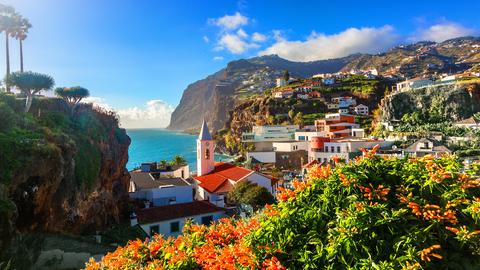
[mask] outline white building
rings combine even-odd
[[[411,156],[417,157],[421,157],[427,155],[432,155],[436,157],[440,157],[451,152],[449,149],[437,141],[432,139],[430,139],[422,138],[406,148],[405,149],[404,151]]]
[[[140,167],[140,172],[147,172],[152,173],[158,176],[157,178],[179,177],[185,179],[189,177],[190,175],[189,168],[188,164],[182,165],[169,165],[161,166],[163,165],[156,163],[158,162],[145,162],[147,163],[142,163]]]
[[[215,142],[210,135],[206,122],[204,121],[197,143],[197,165],[198,163],[197,174],[193,178],[197,187],[195,197],[198,200],[203,200],[208,201],[213,204],[220,207],[224,207],[226,202],[226,194],[231,191],[236,184],[244,181],[248,181],[259,185],[266,188],[271,194],[276,194],[277,185],[277,181],[260,173],[241,167],[236,166],[232,164],[214,161],[213,152],[215,146]]]
[[[308,141],[291,141],[289,142],[274,142],[273,145],[273,151],[278,152],[292,152],[300,150],[304,150],[307,151],[308,149]]]
[[[299,125],[289,125],[285,126],[269,125],[265,125],[263,126],[253,126],[251,132],[242,133],[242,142],[247,143],[253,143],[256,151],[272,151],[272,143],[282,141],[290,141],[294,139],[295,131],[299,129]]]
[[[396,84],[396,91],[400,92],[418,88],[434,84],[434,82],[428,79],[416,78],[414,79],[412,79],[401,82]]]
[[[280,77],[276,79],[276,85],[277,87],[281,87],[286,85],[286,80],[282,77]]]
[[[309,140],[313,137],[323,137],[325,136],[325,132],[309,131],[296,131],[294,137],[295,135],[295,141],[311,141]],[[311,130],[315,130],[315,126],[313,125],[312,124]]]
[[[369,114],[369,110],[368,106],[361,104],[358,105],[354,107],[354,112],[358,115],[367,115]]]
[[[180,203],[193,202],[193,192],[194,188],[185,180],[181,178],[160,178],[158,174],[145,172],[130,172],[131,178],[129,188],[129,198],[146,201],[152,206],[162,206]]]
[[[131,225],[136,226],[137,225],[143,229],[149,237],[151,237],[156,234],[161,234],[166,238],[172,236],[174,237],[180,235],[187,220],[192,220],[193,223],[198,224],[203,224],[207,225],[226,216],[224,209],[203,201],[191,201],[193,202],[172,205],[159,207],[148,208],[137,210],[135,214],[131,216]]]

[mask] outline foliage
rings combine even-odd
[[[263,207],[267,204],[271,204],[275,202],[274,198],[268,190],[264,187],[257,185],[259,184],[252,183],[248,181],[244,181],[236,185],[232,191],[227,196],[230,203],[239,204],[245,204],[251,206],[255,211]]]
[[[324,167],[315,167],[310,170],[306,182],[294,182],[295,190],[283,190],[276,196],[280,201],[276,206],[268,206],[254,218],[237,220],[225,219],[211,226],[187,225],[183,236],[165,240],[156,235],[151,241],[136,240],[105,256],[101,262],[90,261],[86,269],[287,269],[477,269],[480,265],[480,180],[461,172],[461,165],[455,157],[436,159],[430,156],[412,159],[383,158],[374,154],[374,150],[348,164],[337,164],[336,168]]]
[[[299,125],[301,128],[304,124],[303,114],[302,112],[298,112],[295,116],[293,120],[293,122],[295,125]]]
[[[63,99],[67,102],[73,106],[77,104],[84,98],[88,97],[90,95],[89,90],[80,86],[76,86],[74,87],[59,87],[55,89],[55,94],[59,97]]]
[[[174,165],[186,165],[187,163],[186,159],[183,156],[177,155],[172,159],[171,164]]]
[[[17,87],[21,91],[33,95],[43,90],[49,90],[53,87],[54,83],[54,79],[48,75],[29,71],[27,72],[14,72],[9,75],[5,78],[6,81],[9,85]]]

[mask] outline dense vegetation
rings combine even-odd
[[[149,241],[136,240],[105,256],[101,262],[90,261],[86,269],[293,269],[477,269],[480,265],[480,181],[473,171],[462,173],[459,161],[454,157],[435,159],[429,156],[416,159],[381,158],[372,151],[350,164],[339,164],[333,169],[326,167],[315,167],[310,170],[307,182],[294,182],[295,190],[282,190],[278,195],[279,204],[267,208],[250,219],[225,219],[211,226],[187,225],[182,237],[165,239],[157,235]]]
[[[39,158],[46,160],[53,159],[58,159],[62,152],[68,149],[83,149],[75,154],[75,174],[78,185],[90,186],[99,174],[101,154],[97,144],[102,141],[109,132],[101,122],[102,114],[91,110],[78,110],[77,114],[71,115],[65,102],[58,99],[38,98],[34,99],[32,113],[26,113],[22,110],[24,105],[21,99],[17,99],[14,95],[6,94],[0,94],[0,119],[2,119],[0,126],[0,147],[2,155],[0,159],[0,183],[8,184],[12,181],[12,177],[23,168],[27,168]]]
[[[227,196],[229,203],[236,204],[243,208],[243,206],[251,207],[254,211],[264,207],[267,204],[271,204],[275,202],[275,200],[271,193],[264,187],[257,185],[259,184],[252,183],[248,181],[244,181],[236,185],[235,185],[233,190],[229,192]]]

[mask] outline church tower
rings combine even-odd
[[[208,129],[206,121],[204,119],[202,126],[199,137],[197,140],[197,176],[205,175],[213,171],[215,167],[214,153],[215,143]]]

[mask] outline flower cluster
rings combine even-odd
[[[430,156],[409,159],[383,158],[376,155],[376,147],[354,161],[347,164],[340,162],[333,169],[329,166],[314,166],[309,170],[306,182],[293,181],[294,190],[280,189],[277,195],[278,204],[269,205],[249,219],[223,219],[209,226],[191,224],[185,227],[183,237],[163,239],[159,235],[150,240],[135,240],[107,255],[99,262],[92,260],[87,264],[87,269],[256,269],[282,270],[287,269],[446,269],[453,265],[475,269],[480,268],[480,180],[462,172],[460,162],[454,157],[434,159]]]

